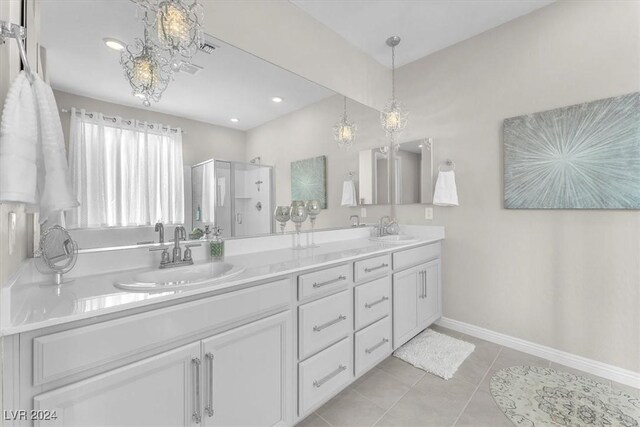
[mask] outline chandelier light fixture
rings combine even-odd
[[[195,0],[190,1],[184,0],[165,0],[158,2],[150,0],[146,0],[141,5],[152,12],[143,14],[145,24],[157,40],[159,47],[166,50],[171,60],[172,66],[177,67],[180,62],[179,56],[188,63],[203,43],[203,33],[202,29],[203,15],[203,7]]]
[[[339,148],[349,149],[353,144],[357,130],[357,125],[352,122],[348,121],[347,110],[347,99],[348,98],[344,97],[344,106],[343,113],[338,122],[334,127],[334,136]]]
[[[148,31],[145,28],[144,35],[144,40],[136,39],[133,44],[129,44],[122,52],[120,61],[126,78],[132,87],[133,95],[143,100],[143,105],[147,107],[151,106],[151,101],[158,102],[173,76],[170,63],[167,59],[160,54],[160,49],[152,43],[148,35]]]
[[[392,96],[383,110],[380,115],[381,123],[387,134],[392,140],[392,145],[394,137],[402,131],[406,125],[408,112],[404,111],[402,106],[395,96],[395,48],[401,41],[400,37],[396,36],[392,36],[386,40],[386,44],[391,47],[392,55]]]

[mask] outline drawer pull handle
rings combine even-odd
[[[365,308],[369,309],[385,301],[389,300],[389,297],[385,296],[382,297],[382,298],[378,300],[371,303],[365,303]]]
[[[321,325],[313,327],[313,331],[318,332],[319,332],[326,328],[338,323],[347,319],[347,317],[343,315],[340,315],[340,316],[333,320]]]
[[[201,422],[201,412],[200,407],[201,403],[200,394],[200,371],[201,361],[199,357],[194,357],[191,359],[193,370],[194,397],[192,418],[197,425]]]
[[[386,263],[382,263],[381,265],[374,267],[369,268],[365,268],[364,271],[367,273],[383,268],[390,266]]]
[[[323,282],[317,283],[313,283],[313,288],[318,288],[335,283],[341,281],[346,280],[346,276],[342,275],[338,277],[338,278]]]
[[[318,388],[320,387],[327,382],[347,369],[347,366],[343,365],[339,365],[339,367],[335,370],[319,380],[314,380],[313,385],[313,386]]]
[[[381,347],[385,344],[389,342],[390,341],[386,338],[383,338],[382,341],[372,347],[365,350],[366,354],[370,354],[376,350]]]

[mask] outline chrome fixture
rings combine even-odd
[[[255,183],[257,187],[257,191],[260,192],[260,185],[264,183],[263,182],[262,180],[259,180],[255,182]]]
[[[359,227],[360,225],[360,219],[359,215],[355,214],[349,217],[349,219],[351,222],[351,226],[354,227]],[[353,221],[355,218],[355,222]]]
[[[147,29],[144,29],[144,39],[135,39],[133,44],[128,44],[122,52],[120,61],[124,71],[125,76],[132,87],[133,95],[142,99],[144,106],[148,107],[151,105],[151,101],[158,102],[173,77],[171,66],[168,60],[162,56],[159,48],[150,40]]]
[[[177,226],[174,231],[174,239],[172,256],[171,260],[170,258],[168,250],[170,246],[164,245],[161,241],[161,246],[150,248],[149,251],[162,251],[161,260],[159,268],[169,268],[188,265],[192,265],[193,261],[191,248],[201,246],[200,243],[185,244],[184,257],[181,257],[182,253],[180,246],[180,240],[186,240],[186,230],[181,226]]]
[[[186,231],[183,226],[177,226],[174,231],[174,246],[172,256],[172,262],[175,263],[181,261],[181,255],[180,240],[186,240]]]
[[[261,158],[261,157],[257,156],[259,157],[255,157],[250,160],[250,163],[253,164],[260,164]]]
[[[391,144],[393,145],[395,136],[401,132],[406,125],[408,112],[404,111],[401,104],[395,97],[395,48],[401,41],[400,37],[396,36],[392,36],[386,40],[386,44],[391,47],[392,53],[392,96],[383,110],[380,115],[381,123],[386,132],[391,138]]]
[[[26,31],[25,27],[0,20],[0,44],[4,44],[6,38],[14,38],[16,41],[23,66],[28,81],[32,84],[34,80],[34,76],[27,58],[25,46],[26,35]]]
[[[68,280],[64,280],[63,275],[67,273],[73,269],[76,263],[78,254],[78,248],[76,243],[72,238],[66,229],[58,225],[54,225],[43,232],[40,238],[39,247],[36,253],[37,258],[35,264],[37,270],[45,274],[50,273],[54,273],[55,277],[55,285],[60,285],[71,282]]]
[[[387,226],[391,223],[391,219],[389,216],[385,215],[385,216],[381,217],[377,229],[377,237],[381,237],[386,235],[387,233]]]
[[[159,222],[155,224],[155,232],[159,232],[159,243],[164,243],[164,225],[160,222]]]
[[[357,125],[352,122],[348,121],[347,110],[347,99],[345,95],[344,100],[343,113],[338,122],[334,127],[334,137],[337,143],[339,148],[349,149],[353,144],[357,130]]]

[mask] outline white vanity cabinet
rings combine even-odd
[[[396,349],[427,327],[441,316],[441,296],[440,259],[435,259],[426,263],[421,264],[393,275],[393,348]]]
[[[102,374],[83,381],[38,395],[33,400],[33,409],[55,413],[56,420],[35,422],[34,426],[75,426],[79,427],[98,426],[191,426],[194,422],[192,415],[197,408],[195,384],[197,384],[195,359],[200,355],[200,343],[193,343]]]
[[[43,420],[42,425],[78,426],[190,426],[198,425],[221,426],[276,426],[288,424],[289,380],[289,355],[290,313],[285,312],[149,358],[68,386],[38,395],[34,399],[34,410],[56,411],[55,423]]]

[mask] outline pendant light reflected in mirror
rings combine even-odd
[[[353,145],[355,138],[357,130],[357,125],[348,119],[347,112],[347,98],[344,96],[343,113],[338,122],[334,127],[334,136],[339,148],[343,149],[349,149]]]

